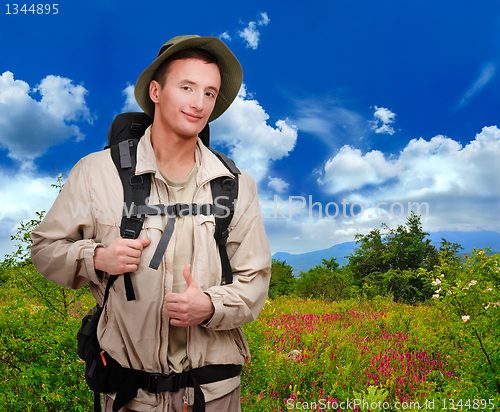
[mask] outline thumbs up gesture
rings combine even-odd
[[[165,303],[166,313],[170,318],[170,323],[174,326],[184,327],[197,325],[208,319],[213,315],[214,309],[210,296],[202,292],[198,285],[190,273],[190,266],[188,263],[182,272],[187,284],[187,288],[185,292],[181,293],[170,293],[165,295]]]

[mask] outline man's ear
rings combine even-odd
[[[154,103],[158,103],[159,101],[159,91],[161,87],[159,83],[157,81],[153,80],[150,83],[149,88],[149,92],[150,98],[153,102]]]

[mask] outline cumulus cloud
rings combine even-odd
[[[272,190],[278,193],[283,193],[288,189],[289,185],[288,183],[281,179],[282,178],[268,176],[269,181],[268,183],[268,187]]]
[[[230,155],[239,167],[249,172],[256,181],[260,182],[267,174],[271,160],[278,160],[288,155],[295,145],[297,138],[297,127],[287,119],[277,121],[274,128],[267,124],[269,117],[257,100],[251,98],[243,85],[238,96],[223,116],[211,123],[211,137],[214,144],[220,144],[227,147]]]
[[[50,75],[43,79],[39,85],[33,89],[25,82],[21,80],[15,80],[12,72],[6,71],[0,77],[0,141],[0,145],[6,148],[9,152],[9,156],[18,160],[31,160],[43,154],[49,147],[72,137],[81,140],[84,136],[79,127],[75,123],[83,121],[91,123],[92,117],[85,101],[87,90],[81,85],[74,85],[71,79]],[[31,94],[40,93],[41,100],[34,99]]]
[[[484,88],[493,77],[496,71],[496,65],[493,63],[487,63],[482,69],[478,77],[471,87],[465,92],[460,101],[456,109],[460,109],[468,105],[471,99]]]
[[[122,108],[122,112],[141,112],[143,111],[137,103],[135,98],[134,91],[134,85],[129,85],[122,91],[122,95],[125,96],[125,103],[123,107]]]
[[[500,202],[500,187],[497,182],[500,171],[500,130],[495,126],[486,127],[468,144],[463,146],[458,142],[444,136],[437,136],[428,141],[421,138],[412,140],[408,144],[397,156],[387,156],[375,150],[364,154],[360,151],[349,146],[345,146],[334,156],[326,162],[322,176],[318,181],[327,193],[336,195],[349,192],[352,200],[356,199],[368,207],[384,200],[389,205],[393,202],[399,202],[405,205],[409,202],[428,202],[434,228],[474,228],[481,227],[498,228],[498,206]]]
[[[21,221],[26,221],[35,218],[35,211],[48,211],[53,203],[58,193],[57,189],[51,187],[51,184],[55,184],[57,181],[56,177],[40,177],[35,174],[33,170],[23,170],[15,172],[4,170],[0,166],[0,175],[6,177],[0,180],[0,258],[14,250],[14,243],[10,241],[10,236],[16,231]]]
[[[372,126],[371,129],[376,131],[374,133],[383,134],[388,134],[393,135],[395,132],[394,128],[391,125],[395,122],[395,118],[396,114],[390,111],[389,109],[375,106],[374,118],[371,122]]]
[[[442,136],[436,136],[428,141],[421,139],[411,140],[404,149],[394,157],[377,151],[363,152],[350,146],[345,146],[325,164],[320,182],[326,193],[311,197],[303,194],[303,201],[297,196],[292,203],[289,197],[278,194],[262,193],[260,197],[263,206],[264,221],[273,252],[284,251],[295,253],[324,249],[332,245],[353,240],[355,233],[366,233],[384,223],[392,227],[405,223],[410,211],[420,213],[425,231],[431,232],[442,230],[458,230],[462,231],[485,230],[500,231],[499,219],[500,191],[498,180],[500,173],[500,129],[494,126],[484,128],[469,144],[463,145],[452,139]],[[324,212],[330,203],[329,216]],[[363,206],[363,215],[360,214],[359,205]],[[294,238],[301,238],[298,245]],[[356,202],[357,209],[351,209]]]
[[[238,32],[239,36],[245,41],[248,48],[257,49],[260,39],[260,32],[257,26],[266,26],[269,24],[270,20],[265,12],[260,14],[258,21],[251,21],[246,28]]]
[[[364,155],[359,150],[347,145],[340,149],[337,155],[327,161],[324,168],[324,177],[319,179],[319,183],[327,186],[327,191],[334,194],[346,191],[350,191],[360,189],[368,185],[376,185],[381,184],[387,179],[397,175],[398,165],[386,159],[383,153],[379,151],[372,151]]]
[[[394,157],[387,156],[377,150],[365,153],[346,145],[333,157],[326,162],[323,177],[319,180],[331,194],[347,190],[357,190],[372,184],[381,185],[394,179],[394,185],[402,184],[401,191],[414,193],[429,192],[443,193],[458,189],[471,193],[493,185],[492,176],[497,177],[500,173],[500,165],[497,160],[500,153],[500,131],[496,126],[486,127],[465,148],[458,142],[444,136],[437,136],[428,141],[421,138],[411,140],[398,156]]]

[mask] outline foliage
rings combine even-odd
[[[296,279],[293,273],[293,268],[284,261],[277,259],[273,259],[271,267],[271,278],[269,288],[269,298],[275,298],[281,296],[291,295],[295,289]]]
[[[459,348],[443,348],[438,340],[444,325],[448,325],[449,319],[444,316],[440,308],[428,305],[412,306],[396,303],[386,297],[368,301],[346,300],[339,302],[327,302],[319,300],[281,299],[266,303],[259,319],[244,327],[253,355],[249,364],[244,368],[242,390],[242,410],[246,412],[265,411],[299,409],[316,410],[320,403],[332,405],[359,396],[373,402],[387,401],[393,408],[396,402],[406,403],[419,402],[422,410],[426,401],[434,400],[437,408],[452,399],[486,400],[488,405],[500,405],[500,396],[482,381],[469,376],[469,367],[463,363],[465,353]],[[476,365],[482,364],[482,359],[474,359]],[[457,334],[461,325],[454,325]],[[362,411],[361,406],[350,410]],[[418,409],[404,408],[413,412]]]
[[[328,260],[323,258],[322,265],[318,265],[306,272],[301,272],[298,280],[296,286],[297,295],[306,298],[322,298],[330,301],[344,299],[351,296],[350,281],[348,272],[341,270],[335,258]]]
[[[359,246],[349,258],[348,268],[356,285],[361,288],[367,297],[373,297],[379,295],[392,295],[396,301],[409,303],[422,302],[431,296],[429,282],[418,273],[419,268],[432,269],[437,262],[438,251],[426,237],[428,233],[423,231],[420,217],[413,212],[407,219],[406,225],[400,225],[395,229],[391,229],[384,223],[381,228],[387,232],[383,235],[381,229],[375,229],[366,235],[357,234],[355,238]]]
[[[433,296],[437,301],[437,305],[449,318],[451,323],[449,329],[445,330],[440,340],[443,344],[461,348],[464,359],[464,366],[468,369],[470,376],[488,383],[491,389],[500,394],[500,347],[499,342],[500,332],[500,255],[488,256],[488,250],[474,250],[464,263],[457,259],[453,260],[448,259],[447,251],[443,251],[440,256],[439,263],[433,271],[422,270],[423,274],[427,275],[436,289]],[[483,362],[477,363],[478,359],[482,358]]]
[[[42,220],[45,212],[38,212],[35,218],[25,223],[21,222],[17,232],[10,239],[19,242],[16,250],[11,254],[6,255],[0,266],[0,387],[0,411],[88,411],[92,398],[91,393],[88,389],[83,378],[84,364],[78,361],[76,354],[76,335],[81,319],[93,303],[93,299],[86,288],[76,291],[69,290],[46,281],[36,270],[30,259],[31,240],[30,233]],[[62,175],[58,175],[58,183],[54,187],[61,189]]]
[[[38,300],[22,298],[22,289],[12,288],[11,299],[0,300],[0,387],[0,411],[88,411],[92,401],[91,393],[88,389],[83,378],[84,364],[77,361],[76,350],[76,335],[81,319],[89,306],[80,301],[71,307],[70,316],[65,318]]]

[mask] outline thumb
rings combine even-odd
[[[140,239],[142,246],[145,247],[149,245],[151,241],[148,239]]]
[[[185,280],[188,288],[193,286],[197,287],[197,283],[196,282],[193,278],[190,272],[191,265],[190,264],[186,264],[185,268],[184,266],[183,275]]]

